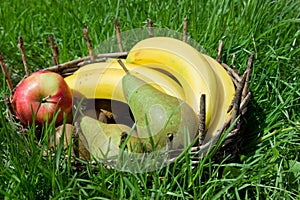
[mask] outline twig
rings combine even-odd
[[[90,59],[90,56],[87,56],[80,58],[70,61],[69,61],[65,63],[60,64],[44,69],[47,70],[57,72],[57,71],[62,70],[68,68],[77,67],[78,64],[82,62],[86,61]],[[125,56],[129,53],[127,52],[118,52],[114,53],[109,53],[99,54],[95,55],[95,58],[107,58],[105,57],[118,58],[124,56]]]
[[[117,58],[127,56],[128,52],[114,52],[112,53],[108,53],[98,54],[97,53],[96,58],[109,58],[107,57],[112,58]]]
[[[108,58],[97,58],[99,59],[89,60],[82,62],[78,63],[76,67],[79,68],[83,66],[84,65],[96,63],[102,62],[106,62]]]
[[[240,107],[242,96],[243,89],[245,85],[246,75],[247,77],[247,70],[244,74],[242,79],[237,87],[235,96],[232,103],[233,108],[232,119],[233,120],[237,118],[237,117],[240,113]]]
[[[188,21],[186,17],[183,21],[183,38],[182,36],[183,40],[182,38],[183,42],[187,42],[187,37],[188,25]]]
[[[124,130],[121,134],[120,143],[120,148],[122,144],[123,146],[125,142],[127,137],[128,137],[128,133],[125,131]]]
[[[116,32],[117,40],[120,52],[123,52],[124,51],[121,38],[120,33],[120,27],[118,21],[118,19],[115,19],[114,23],[116,30]]]
[[[239,74],[237,73],[231,68],[226,64],[225,63],[221,63],[221,64],[227,72],[229,72],[230,75],[235,79],[236,79],[236,81],[240,82],[242,78],[241,78]]]
[[[252,95],[250,91],[249,91],[247,95],[243,98],[240,106],[241,114],[244,115],[246,113],[247,109],[247,105],[249,102]]]
[[[65,62],[67,63],[60,64],[50,67],[46,68],[45,70],[53,71],[56,72],[60,70],[62,70],[66,68],[71,68],[76,66],[77,64],[86,60],[89,60],[90,58],[90,56],[86,56],[86,57],[79,58],[71,61]]]
[[[73,75],[76,70],[72,71],[74,72],[62,72],[61,75],[63,77],[67,77]]]
[[[234,68],[235,66],[235,54],[233,54],[232,57],[231,67]]]
[[[199,122],[199,145],[202,145],[205,138],[206,133],[205,130],[206,113],[206,101],[205,94],[202,94],[200,97],[200,105]]]
[[[18,40],[19,42],[18,47],[20,50],[22,54],[22,58],[25,71],[27,77],[28,76],[30,75],[30,71],[29,71],[27,59],[26,54],[24,47],[24,41],[22,36],[19,36]]]
[[[13,89],[13,85],[9,74],[7,70],[7,68],[2,55],[0,52],[0,63],[2,70],[3,74],[4,73],[6,80],[6,82],[11,94],[12,94]]]
[[[154,35],[153,28],[153,24],[152,20],[148,18],[147,21],[149,33],[149,37],[153,37]]]
[[[173,148],[173,144],[174,134],[173,133],[169,133],[167,134],[166,145],[165,150],[168,151],[172,149]]]
[[[245,98],[249,91],[250,78],[252,71],[253,62],[254,58],[254,52],[252,52],[248,60],[247,65],[247,74],[245,82],[245,86],[243,90],[242,98]]]
[[[231,75],[233,83],[234,81],[235,86],[237,86],[239,81],[241,81],[241,78],[238,73],[237,73],[230,67],[226,64],[221,62],[222,57],[223,45],[223,41],[221,40],[219,40],[219,44],[218,48],[217,59],[216,57],[217,63],[218,61],[229,74],[230,75]],[[233,55],[232,62],[232,66],[234,66],[234,63],[235,55]]]
[[[88,34],[88,30],[89,29],[85,28],[83,29],[83,33],[86,43],[89,53],[91,61],[92,60],[96,59],[95,58],[92,47]]]
[[[68,68],[64,69],[60,71],[62,75],[70,73],[74,73],[77,69],[78,68]]]
[[[218,141],[221,135],[226,128],[230,126],[230,125],[235,119],[232,113],[229,117],[224,123],[221,128],[217,130],[215,136],[216,134],[217,139],[216,142]]]
[[[59,63],[58,55],[59,55],[57,46],[56,45],[54,41],[53,36],[52,34],[49,34],[49,38],[50,44],[52,51],[52,57],[53,63],[54,65],[58,65]]]
[[[216,60],[220,63],[221,63],[222,55],[223,41],[221,40],[219,40],[218,52]]]

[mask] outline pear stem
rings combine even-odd
[[[118,58],[118,62],[126,73],[127,75],[129,72],[129,71],[123,62],[119,59]]]

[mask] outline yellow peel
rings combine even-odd
[[[189,45],[181,41],[172,38],[162,37],[155,37],[140,41],[131,49],[127,57],[127,62],[149,66],[153,63],[158,63],[165,66],[163,69],[171,73],[180,81],[186,96],[186,102],[192,106],[195,112],[199,113],[199,101],[201,93],[206,95],[206,116],[207,140],[214,136],[221,127],[228,117],[227,110],[235,92],[234,86],[230,78],[222,66],[211,58],[198,52],[198,51]]]
[[[122,77],[126,74],[119,64],[116,60],[112,60],[111,62],[107,63],[100,63],[90,64],[83,67],[78,70],[72,75],[65,78],[65,80],[71,89],[72,90],[80,93],[87,98],[92,99],[108,99],[117,100],[122,102],[127,103],[124,96],[122,88]],[[161,91],[181,99],[185,99],[185,93],[183,89],[177,82],[167,75],[154,69],[142,67],[138,65],[127,63],[123,60],[127,68],[133,73],[137,73],[136,75],[155,87]],[[155,64],[156,68],[161,68],[161,66]]]
[[[219,108],[214,119],[215,123],[214,123],[208,128],[211,130],[216,130],[223,125],[226,120],[227,120],[231,113],[231,112],[227,113],[227,111],[232,101],[235,94],[235,87],[233,83],[231,78],[224,68],[218,62],[212,58],[206,55],[204,55],[207,60],[210,64],[211,67],[214,71],[216,75],[217,87],[217,88],[219,95],[219,103],[218,108]],[[209,130],[204,141],[204,142],[208,141],[213,135],[214,132],[210,131]]]
[[[196,113],[199,113],[200,103],[199,99],[202,93],[206,95],[206,127],[210,127],[218,109],[218,94],[215,75],[209,64],[204,56],[200,55],[198,51],[189,45],[179,40],[165,37],[155,37],[140,41],[131,49],[127,57],[127,62],[132,63],[151,66],[154,63],[156,63],[164,65],[164,70],[168,71],[174,75],[181,83],[186,94],[186,102],[193,108]]]

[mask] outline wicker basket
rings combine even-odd
[[[235,96],[228,111],[232,111],[230,116],[221,128],[217,131],[216,136],[211,141],[206,144],[201,144],[205,136],[204,126],[205,118],[205,101],[200,101],[200,117],[199,140],[189,151],[192,155],[193,163],[197,164],[201,158],[217,144],[218,141],[222,143],[214,153],[213,159],[220,161],[225,157],[229,157],[231,160],[235,158],[239,151],[242,142],[242,138],[241,134],[243,130],[243,118],[247,110],[247,105],[250,99],[251,95],[249,88],[250,77],[254,55],[253,52],[248,60],[247,67],[242,76],[237,73],[232,67],[234,67],[234,56],[230,66],[221,62],[222,58],[223,41],[220,41],[216,60],[221,64],[230,76],[236,88]],[[123,52],[122,40],[120,33],[120,28],[117,20],[115,20],[116,37],[118,42],[119,52],[99,54],[94,54],[88,35],[88,31],[85,27],[83,33],[87,46],[89,52],[89,56],[84,57],[60,64],[58,61],[58,50],[52,35],[49,35],[49,39],[52,52],[52,58],[54,65],[45,69],[61,74],[64,77],[71,75],[82,66],[91,63],[102,62],[110,58],[126,58],[127,52]],[[22,54],[23,63],[26,71],[26,77],[30,74],[28,66],[22,37],[19,37],[19,44],[18,46]],[[7,107],[7,120],[13,120],[18,121],[14,114],[11,104],[11,96],[6,96],[5,99]],[[2,69],[5,74],[8,86],[13,94],[14,90],[3,58],[0,53],[0,62]],[[183,31],[182,38],[186,43],[187,37],[187,20],[184,20],[183,25]],[[170,162],[174,161],[180,153],[172,152],[168,156]],[[152,24],[151,20],[148,20],[149,37],[153,37]],[[20,132],[26,132],[27,131],[26,127],[17,124],[16,127]],[[80,132],[80,128],[75,126],[76,133]],[[73,164],[78,166],[78,161]],[[226,130],[230,127],[229,131]]]

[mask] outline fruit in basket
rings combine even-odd
[[[219,63],[208,56],[204,55],[188,44],[177,39],[166,37],[153,37],[140,41],[131,48],[126,59],[127,63],[138,64],[142,66],[150,66],[153,64],[157,64],[164,65],[164,69],[175,76],[181,84],[186,95],[186,99],[185,101],[191,105],[195,112],[199,113],[200,103],[199,99],[202,93],[206,95],[206,124],[207,132],[206,137],[208,140],[221,128],[223,124],[229,116],[227,112],[235,93],[235,87],[229,75]]]
[[[218,93],[215,79],[215,75],[213,71],[206,60],[201,56],[197,50],[188,44],[179,40],[167,37],[154,37],[152,38],[144,39],[133,46],[131,50],[130,50],[126,59],[127,63],[143,65],[161,64],[164,65],[164,69],[175,76],[179,81],[187,95],[187,100],[194,110],[197,112],[199,111],[199,101],[201,93],[206,95],[206,121],[207,128],[212,123],[211,120],[214,116],[215,111],[217,110],[216,105],[218,98],[216,98]]]
[[[162,92],[152,86],[141,79],[137,77],[136,73],[129,71],[124,64],[120,60],[120,64],[126,73],[122,80],[123,92],[134,117],[136,123],[138,135],[147,146],[148,149],[155,150],[160,149],[165,147],[170,135],[172,135],[172,149],[182,148],[187,146],[194,138],[198,130],[199,120],[193,109],[186,103],[182,100]]]
[[[125,145],[129,153],[130,152],[140,152],[140,140],[136,135],[135,131],[131,130],[131,128],[125,125],[121,124],[107,124],[87,116],[84,116],[80,122],[80,127],[82,131],[82,134],[80,134],[80,138],[84,143],[86,147],[89,151],[91,155],[100,160],[114,157],[118,156],[121,150],[120,147],[123,143],[121,142],[127,142]],[[126,135],[130,138],[126,139]]]
[[[58,146],[63,145],[66,150],[71,146],[71,156],[80,156],[78,157],[85,160],[89,160],[90,158],[89,152],[87,150],[84,146],[82,141],[78,138],[76,137],[78,136],[75,130],[74,131],[74,126],[71,124],[66,123],[66,124],[61,125],[56,128],[56,133],[54,138],[50,138],[53,136],[51,134],[50,137],[49,146],[53,148],[55,148],[55,146],[60,147]]]
[[[64,118],[64,116],[70,113],[72,109],[72,95],[71,91],[69,87],[61,75],[57,74],[57,73],[44,70],[33,73],[29,76],[22,80],[17,86],[13,96],[12,105],[15,113],[17,117],[24,125],[33,124],[41,125],[47,121],[51,122],[54,118],[56,120],[55,123],[58,124],[62,122]]]
[[[116,100],[121,102],[126,103],[122,89],[122,77],[126,74],[120,67],[117,60],[109,60],[111,61],[91,64],[86,65],[82,67],[78,70],[72,75],[65,78],[65,82],[66,81],[73,92],[78,92],[86,98],[91,99],[107,99]],[[156,70],[138,65],[132,64],[128,64],[127,67],[131,70],[139,72],[139,77],[151,84],[158,89],[181,98],[185,98],[185,94],[182,88],[176,81],[169,76],[163,73]],[[158,65],[152,65],[158,67],[163,67]],[[125,60],[122,61],[126,62]]]
[[[130,71],[137,71],[139,77],[149,83],[145,78],[150,78],[155,87],[168,94],[183,100],[193,108],[194,112],[199,113],[200,103],[199,99],[202,94],[206,94],[206,120],[205,124],[206,130],[206,141],[213,137],[230,115],[227,111],[231,103],[235,93],[235,87],[229,75],[219,63],[210,57],[199,52],[194,48],[186,43],[173,38],[163,37],[154,37],[140,41],[130,50],[126,60],[122,60]],[[126,103],[120,82],[125,73],[122,69],[120,70],[116,60],[112,60],[108,63],[101,63],[89,64],[76,71],[73,75],[65,78],[71,89],[81,92],[86,98],[109,99],[116,100]]]

